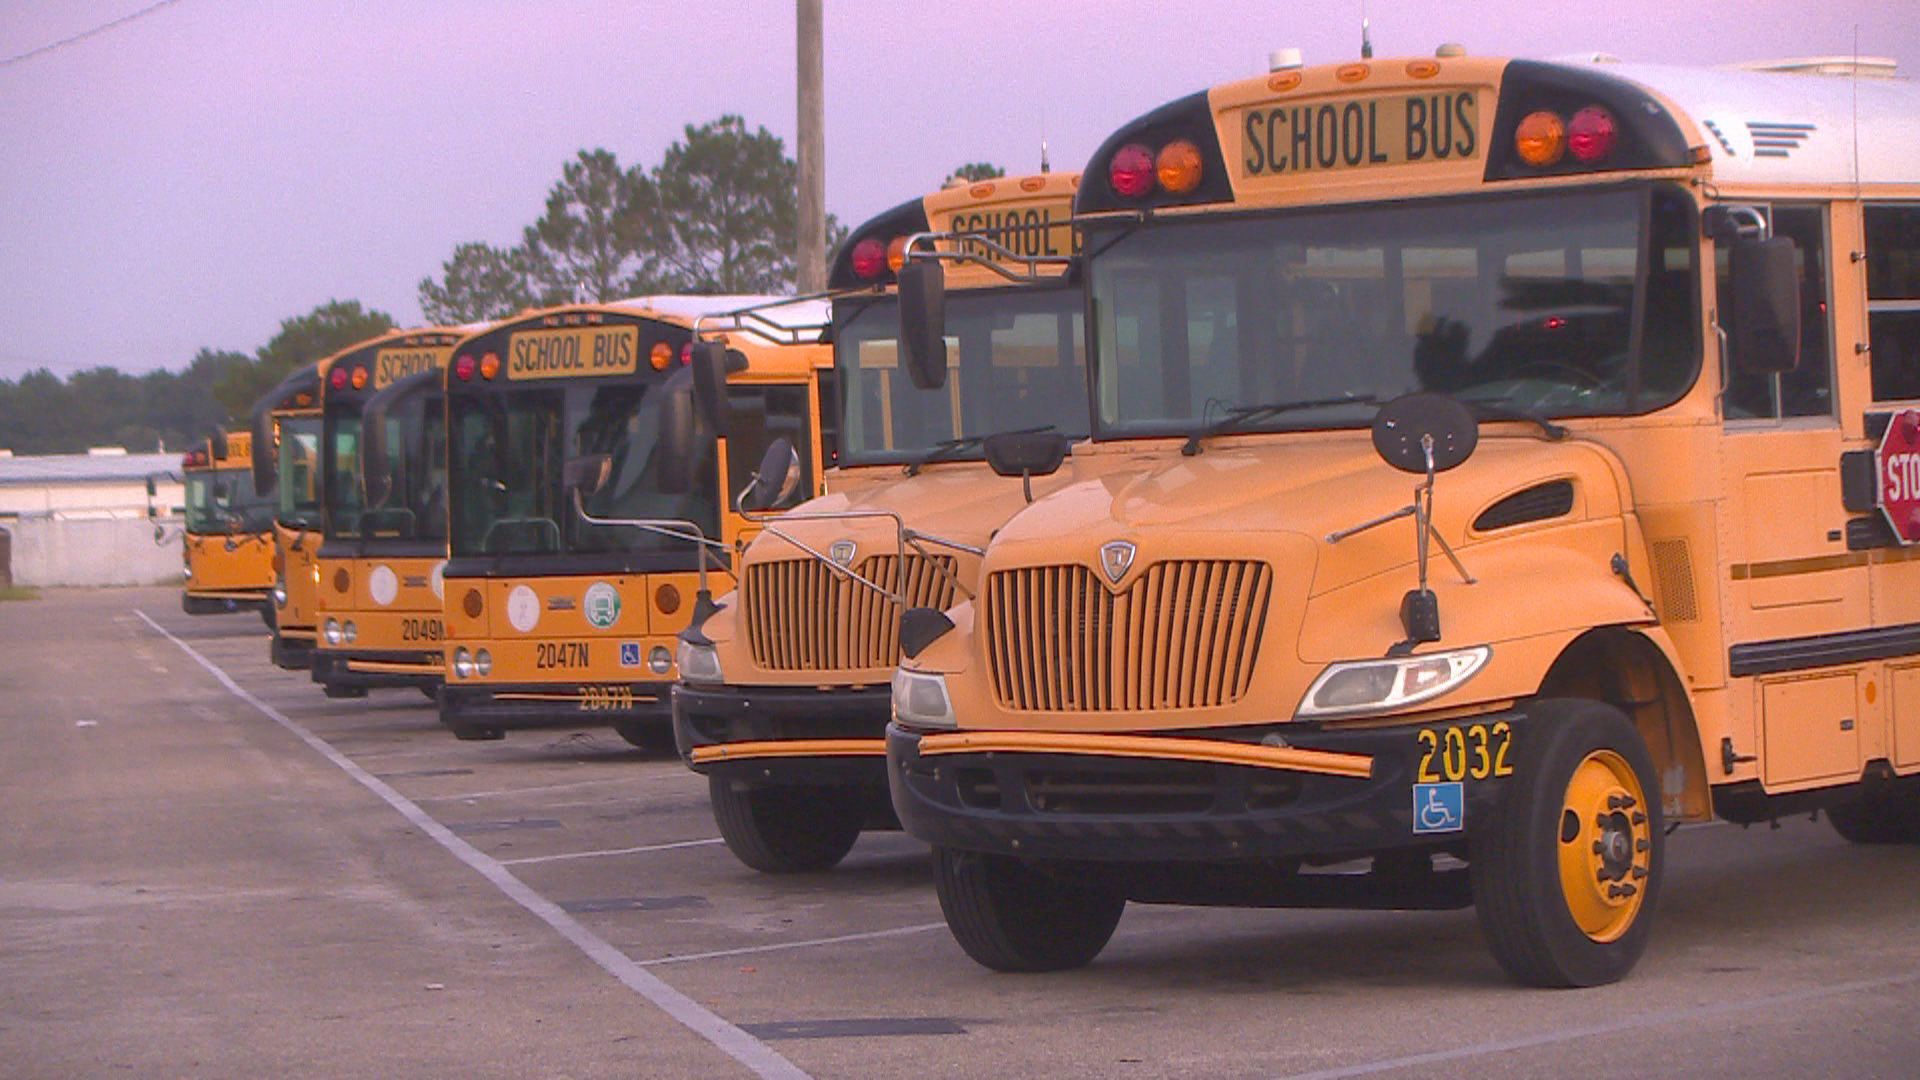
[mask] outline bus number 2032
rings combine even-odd
[[[1471,724],[1438,728],[1424,728],[1415,733],[1422,752],[1416,774],[1416,783],[1436,783],[1446,781],[1479,780],[1513,775],[1513,768],[1508,759],[1511,739],[1511,727],[1505,720],[1489,724]]]

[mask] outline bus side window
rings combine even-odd
[[[1872,396],[1875,401],[1920,400],[1920,205],[1869,205],[1864,212]]]
[[[1725,396],[1725,417],[1730,420],[1833,415],[1831,331],[1830,327],[1826,215],[1824,206],[1777,206],[1756,208],[1771,218],[1773,234],[1793,240],[1801,285],[1801,354],[1798,369],[1782,374],[1734,374],[1728,366]],[[1716,253],[1716,277],[1719,287],[1718,309],[1724,318],[1729,309],[1726,245],[1720,245]]]

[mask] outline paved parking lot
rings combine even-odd
[[[421,1075],[1204,1076],[1757,1075],[1913,1076],[1920,1038],[1920,849],[1851,847],[1804,817],[1769,828],[1702,827],[1676,833],[1659,925],[1646,960],[1621,986],[1552,993],[1510,987],[1485,951],[1471,912],[1402,914],[1130,908],[1109,950],[1085,971],[1043,976],[994,975],[966,960],[941,923],[924,849],[900,834],[866,836],[837,871],[795,878],[762,877],[737,864],[716,840],[702,778],[602,733],[517,733],[498,743],[457,743],[412,691],[329,702],[302,675],[272,669],[257,619],[183,616],[174,591],[50,592],[38,601],[0,604],[0,1067],[6,1075]]]

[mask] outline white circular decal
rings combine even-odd
[[[396,573],[388,566],[383,564],[375,567],[369,576],[368,585],[370,594],[374,602],[382,606],[390,605],[397,597],[399,583]]]
[[[444,600],[444,572],[445,560],[441,560],[434,565],[431,571],[429,579],[430,588],[437,599]]]
[[[607,629],[617,621],[621,608],[619,593],[613,586],[605,582],[596,582],[587,589],[583,598],[583,614],[589,624],[598,629]]]
[[[509,594],[506,607],[508,620],[514,629],[522,633],[531,632],[538,623],[540,612],[540,601],[534,590],[525,585],[517,585]]]

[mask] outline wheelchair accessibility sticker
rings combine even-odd
[[[619,661],[622,667],[641,667],[641,644],[637,642],[621,642],[619,650]]]
[[[1465,810],[1463,783],[1459,782],[1418,783],[1413,787],[1414,809],[1413,833],[1420,834],[1455,832],[1463,830]]]

